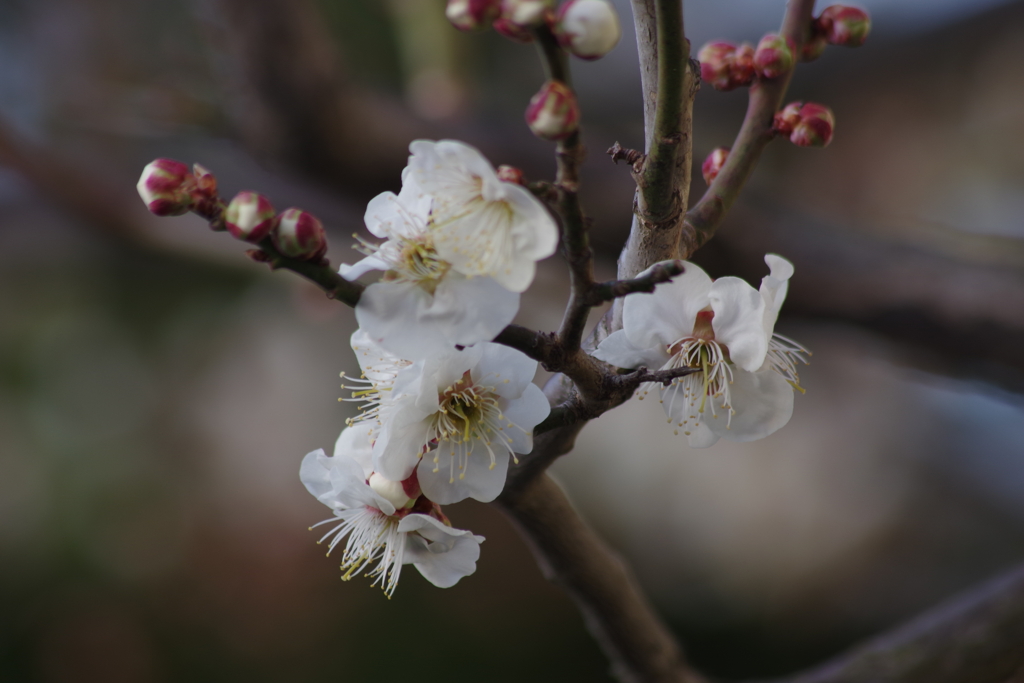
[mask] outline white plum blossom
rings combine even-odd
[[[533,280],[537,261],[553,254],[558,244],[558,227],[541,202],[522,186],[499,179],[494,168],[478,150],[464,143],[451,140],[433,141],[419,140],[411,143],[408,172],[414,182],[432,197],[430,236],[438,257],[451,265],[453,269],[469,277],[489,276],[512,292],[523,292]]]
[[[773,331],[793,270],[792,263],[772,253],[765,257],[771,273],[762,280],[760,292],[736,276],[713,280],[695,264],[687,263],[685,272],[668,283],[659,285],[652,294],[640,293],[628,295],[623,302],[623,328],[606,338],[595,352],[595,357],[622,368],[646,367],[664,369],[687,367],[697,370],[661,388],[661,401],[670,421],[682,429],[692,447],[711,447],[720,437],[739,442],[760,439],[785,426],[792,414],[794,389],[802,392],[796,368],[798,362],[806,363],[809,351]]]
[[[510,457],[531,452],[533,446],[532,431],[550,412],[548,400],[532,380],[538,364],[519,351],[495,343],[483,343],[448,355],[420,361],[400,374],[393,388],[395,395],[382,429],[373,446],[373,468],[390,479],[402,480],[416,473],[424,495],[433,502],[444,505],[471,497],[484,502],[494,501],[504,486]]]
[[[364,330],[358,329],[351,335],[350,344],[357,358],[361,372],[360,378],[354,378],[342,373],[342,377],[347,383],[341,387],[352,390],[350,397],[340,400],[362,403],[357,417],[347,419],[346,424],[363,434],[370,443],[375,439],[393,401],[394,395],[392,388],[400,372],[412,365],[412,361],[406,360],[392,354],[374,342]]]
[[[475,571],[483,537],[474,535],[469,531],[452,528],[437,506],[421,497],[414,477],[411,481],[395,482],[366,470],[363,463],[368,462],[369,443],[349,427],[339,439],[339,448],[331,458],[322,449],[306,454],[300,468],[300,478],[311,494],[334,511],[334,516],[313,526],[333,525],[319,542],[329,539],[328,554],[345,540],[341,563],[342,579],[346,581],[363,571],[391,597],[397,585],[403,564],[413,564],[427,580],[439,587],[449,587]]]
[[[432,198],[421,190],[407,170],[403,175],[403,187],[399,196],[387,191],[371,200],[365,213],[365,223],[371,234],[387,240],[379,245],[363,244],[369,255],[354,265],[342,265],[339,273],[352,281],[372,270],[384,270],[382,281],[367,286],[355,308],[358,324],[374,342],[398,356],[414,360],[445,353],[458,345],[469,345],[493,338],[512,321],[519,307],[519,294],[508,290],[492,277],[470,277],[457,269],[438,252],[435,244],[438,233],[430,227]]]

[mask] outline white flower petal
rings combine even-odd
[[[528,384],[520,397],[511,401],[504,407],[503,414],[506,419],[513,423],[514,427],[506,427],[503,434],[506,438],[511,439],[510,446],[513,452],[521,454],[529,454],[533,448],[533,428],[550,415],[550,405],[547,398],[539,387],[533,384]]]
[[[719,436],[713,432],[706,422],[702,422],[689,428],[689,432],[686,436],[688,444],[691,448],[707,448],[714,445],[719,440]]]
[[[427,429],[422,412],[407,404],[412,401],[407,401],[390,412],[373,446],[372,469],[391,481],[403,481],[409,477],[416,468],[424,448]]]
[[[447,442],[442,442],[437,449],[423,457],[417,470],[419,482],[424,495],[430,500],[441,505],[453,504],[470,497],[482,502],[491,502],[502,492],[506,478],[510,459],[505,450],[495,449],[496,460],[493,468],[485,445],[478,441],[474,446],[474,452],[466,459],[467,463],[464,474],[459,470],[457,457],[453,459],[451,455],[452,445]]]
[[[724,277],[714,281],[709,294],[709,299],[714,315],[712,322],[716,342],[728,347],[730,359],[739,367],[752,372],[757,370],[763,364],[768,348],[768,341],[765,335],[763,326],[765,302],[760,293],[740,278],[733,277]]]
[[[764,259],[770,270],[770,274],[762,279],[760,293],[765,302],[764,323],[764,330],[766,337],[770,339],[780,310],[788,292],[788,282],[794,273],[794,268],[791,262],[775,254],[767,254]]]
[[[792,416],[794,401],[794,391],[784,378],[770,369],[766,368],[755,373],[747,372],[736,369],[731,387],[731,399],[735,413],[727,426],[727,412],[720,412],[717,418],[708,417],[707,424],[717,435],[728,440],[740,442],[752,441],[766,437],[786,425]]]
[[[385,271],[389,269],[389,265],[381,259],[376,256],[367,256],[353,265],[345,264],[341,264],[338,271],[341,276],[350,281],[354,281],[361,277],[367,273],[376,270]]]
[[[307,454],[300,465],[300,479],[309,492],[320,501],[333,494],[333,487],[331,483],[329,467],[322,460],[328,458],[322,448]]]
[[[412,360],[445,353],[454,349],[454,344],[448,340],[444,323],[437,318],[424,313],[432,307],[434,298],[420,287],[409,282],[380,282],[369,285],[363,292],[355,309],[357,321],[375,343],[399,357]]]
[[[463,577],[474,573],[480,552],[480,543],[485,539],[468,531],[455,529],[446,526],[441,522],[425,515],[411,514],[404,518],[399,525],[399,531],[408,533],[404,562],[413,564],[427,580],[436,586],[444,588],[451,587]]]
[[[480,358],[471,374],[474,382],[486,384],[494,387],[498,395],[507,398],[518,398],[531,383],[537,371],[538,363],[521,352],[501,344],[487,342],[477,345],[481,352]]]
[[[618,330],[603,340],[592,355],[598,359],[620,368],[632,369],[644,366],[653,369],[662,367],[670,358],[665,346],[661,344],[644,349],[637,348],[630,342],[624,330]]]
[[[364,479],[368,478],[373,471],[372,460],[372,445],[371,438],[374,432],[373,425],[357,422],[355,425],[348,427],[341,432],[335,444],[334,453],[334,458],[350,458],[362,467]]]
[[[450,272],[439,284],[434,294],[433,301],[428,309],[421,314],[425,317],[433,319],[445,332],[452,345],[468,346],[493,339],[512,321],[519,309],[520,295],[506,289],[490,277],[467,278],[459,273]]]
[[[692,334],[697,313],[709,305],[708,296],[712,283],[710,277],[697,265],[685,262],[685,271],[670,282],[658,285],[653,293],[636,293],[626,297],[623,306],[623,327],[631,344],[639,349],[649,349],[660,346],[666,347],[683,337]],[[646,275],[650,268],[639,275]]]

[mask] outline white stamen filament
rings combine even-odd
[[[699,371],[676,379],[667,387],[662,389],[662,403],[668,398],[667,414],[672,415],[677,399],[686,403],[685,418],[676,425],[685,429],[693,419],[693,427],[699,426],[706,407],[710,408],[711,417],[718,417],[717,408],[727,411],[727,429],[734,412],[731,403],[730,385],[733,379],[733,371],[726,358],[726,353],[716,341],[691,337],[678,340],[669,347],[670,352],[676,351],[662,369],[673,369],[683,367],[700,369]]]
[[[375,578],[373,586],[379,582],[387,597],[391,597],[397,585],[403,563],[405,535],[398,532],[398,518],[389,516],[374,508],[362,507],[335,511],[335,517],[318,523],[314,527],[340,520],[338,524],[325,534],[318,543],[331,538],[328,548],[328,556],[342,540],[347,537],[341,565],[343,571],[342,580],[348,581],[365,567],[375,562],[376,566],[364,575]]]

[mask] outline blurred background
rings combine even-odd
[[[496,509],[469,502],[448,509],[454,524],[487,536],[477,573],[450,590],[434,589],[409,567],[392,601],[360,579],[346,584],[306,527],[330,515],[298,482],[298,464],[306,451],[331,446],[352,408],[340,403],[339,372],[358,370],[348,346],[353,314],[289,273],[273,275],[242,256],[244,247],[191,216],[160,219],[148,215],[133,189],[143,165],[158,155],[201,162],[217,174],[226,198],[242,188],[265,192],[279,210],[296,205],[319,214],[331,231],[331,262],[349,262],[366,201],[380,191],[398,189],[408,141],[417,137],[462,139],[537,179],[553,175],[551,147],[528,134],[521,113],[542,79],[534,50],[491,33],[463,35],[446,25],[442,0],[0,0],[0,681],[259,681],[603,681],[608,667],[568,598],[544,581],[523,543]],[[737,274],[758,283],[766,250],[790,257],[797,269],[779,329],[815,351],[790,425],[762,442],[691,450],[667,428],[658,405],[632,402],[592,424],[554,471],[586,517],[628,561],[701,670],[726,680],[785,674],[839,651],[1024,560],[1024,45],[1024,1],[870,0],[874,33],[860,50],[833,49],[797,71],[790,98],[826,102],[837,114],[836,140],[824,151],[773,143],[720,234],[696,258],[713,275]],[[616,0],[625,29],[622,44],[601,62],[573,64],[586,126],[585,198],[604,277],[610,277],[630,222],[633,181],[602,152],[614,142],[642,147],[640,92],[629,3]],[[695,47],[714,38],[754,41],[780,24],[783,0],[687,0],[687,32]],[[695,161],[731,141],[743,116],[747,95],[703,89],[696,98]],[[558,257],[546,261],[520,315],[521,323],[552,330],[560,318],[566,282]],[[691,199],[705,190],[698,171]]]

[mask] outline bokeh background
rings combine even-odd
[[[346,584],[306,527],[330,515],[297,480],[303,454],[332,444],[352,408],[341,402],[338,373],[357,369],[347,343],[353,314],[290,274],[272,274],[241,256],[245,248],[191,216],[163,220],[148,215],[133,189],[142,166],[157,155],[202,162],[218,175],[226,197],[243,188],[265,192],[279,209],[295,205],[314,211],[330,227],[332,263],[349,262],[366,200],[398,185],[409,139],[455,136],[538,179],[552,175],[551,148],[524,128],[521,111],[542,78],[533,50],[490,33],[463,36],[446,25],[442,0],[1,0],[0,5],[0,680],[16,682],[299,681],[609,681],[606,663],[568,599],[542,578],[527,549],[497,510],[470,501],[448,510],[455,524],[487,536],[477,573],[450,590],[434,589],[409,567],[392,601],[360,579]],[[691,450],[667,428],[657,404],[632,402],[590,426],[554,471],[588,520],[623,554],[702,670],[726,680],[782,674],[809,665],[1024,560],[1024,15],[1024,1],[870,0],[874,33],[861,50],[832,49],[797,72],[790,95],[830,104],[838,119],[836,140],[824,151],[773,143],[723,230],[697,258],[713,275],[738,274],[758,283],[766,250],[791,257],[797,270],[779,328],[815,351],[790,425],[762,442]],[[573,64],[586,126],[585,198],[604,277],[610,277],[630,220],[632,179],[602,153],[613,142],[642,147],[639,83],[628,2],[616,0],[626,31],[621,45],[603,61]],[[781,21],[783,0],[687,0],[687,31],[695,47],[712,38],[755,41]],[[695,160],[732,140],[747,96],[703,89],[696,101]],[[546,330],[556,327],[566,288],[562,265],[553,257],[524,301],[520,321]],[[705,189],[697,172],[692,197]]]

